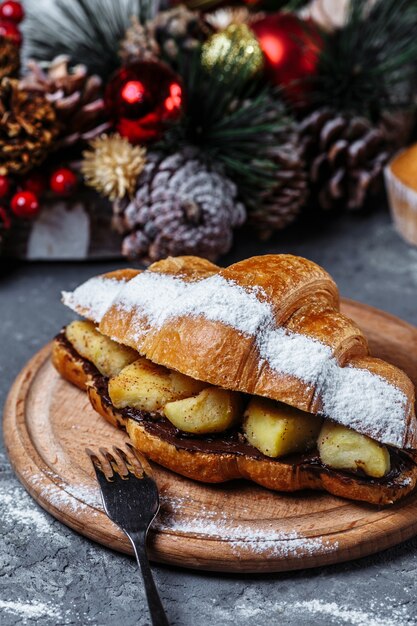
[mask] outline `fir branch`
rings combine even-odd
[[[141,21],[151,19],[156,13],[158,6],[158,0],[57,0],[53,5],[41,3],[36,0],[30,0],[25,4],[26,16],[24,24],[25,57],[47,62],[59,54],[66,54],[70,56],[73,64],[81,63],[87,65],[90,71],[106,78],[121,64],[118,55],[121,40],[124,36],[127,28],[131,25],[131,19],[134,15]]]
[[[411,3],[407,0],[377,0],[371,9],[364,0],[351,0],[349,13],[346,25],[334,33],[323,35],[323,48],[319,58],[317,78],[312,80],[312,96],[313,104],[331,106],[338,110],[377,119],[382,111],[389,108],[407,108],[412,106],[415,89],[414,81],[416,76],[417,54],[417,3]]]
[[[250,65],[233,64],[233,51],[230,59],[224,59],[208,71],[201,64],[201,51],[196,51],[193,56],[184,63],[180,64],[186,97],[185,112],[181,120],[171,127],[166,133],[162,148],[169,152],[176,151],[184,144],[198,147],[203,158],[209,163],[221,166],[227,175],[235,181],[246,204],[250,209],[259,199],[260,195],[273,186],[276,181],[277,164],[271,156],[273,151],[292,127],[292,120],[286,111],[279,94],[272,92],[258,80],[250,78]]]

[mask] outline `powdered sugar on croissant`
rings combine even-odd
[[[144,272],[126,270],[91,279],[72,292],[64,294],[64,302],[74,310],[97,323],[103,333],[122,343],[133,347],[151,360],[213,384],[282,401],[313,413],[319,413],[388,445],[416,448],[417,432],[414,411],[414,388],[407,375],[393,366],[369,356],[366,340],[356,325],[340,313],[337,288],[328,274],[315,263],[289,255],[267,255],[246,260],[223,269],[196,257],[175,258],[156,263]]]

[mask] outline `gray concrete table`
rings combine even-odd
[[[417,625],[417,540],[412,540],[389,551],[351,563],[295,573],[259,576],[217,575],[154,565],[155,577],[172,625],[226,625],[281,624],[290,626],[344,624],[359,626]],[[108,550],[78,535],[55,520],[35,504],[13,475],[4,452],[0,452],[0,623],[4,626],[15,624],[86,624],[128,626],[149,624],[137,567],[132,559]],[[288,231],[266,245],[246,239],[225,262],[264,252],[288,252],[306,256],[323,265],[336,279],[343,295],[384,309],[417,325],[417,251],[403,243],[393,230],[388,215],[380,213],[369,217],[348,217],[313,227]],[[115,267],[107,263],[7,265],[3,264],[0,280],[0,405],[4,400],[11,382],[30,356],[52,337],[62,325],[71,319],[71,314],[59,302],[60,289],[71,289],[90,276]]]

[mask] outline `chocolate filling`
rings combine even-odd
[[[368,476],[360,470],[353,472],[337,470],[325,466],[321,461],[316,449],[308,452],[289,455],[284,458],[275,459],[264,455],[254,447],[247,443],[242,432],[236,429],[216,434],[204,435],[193,435],[179,430],[165,417],[157,413],[151,413],[129,407],[122,409],[115,409],[108,394],[108,379],[99,372],[93,363],[82,357],[71,344],[62,330],[56,338],[74,358],[82,362],[83,370],[93,378],[95,387],[104,404],[112,410],[126,418],[134,419],[150,434],[175,446],[176,448],[198,453],[227,454],[245,456],[270,462],[291,465],[294,472],[305,466],[319,474],[337,475],[342,481],[351,482],[353,477],[358,483],[400,487],[401,485],[397,480],[400,475],[410,470],[415,463],[411,457],[405,452],[397,449],[390,448],[391,470],[387,475],[381,478],[373,478]]]

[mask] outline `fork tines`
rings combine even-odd
[[[136,478],[143,478],[144,474],[152,477],[152,471],[147,461],[130,443],[126,443],[125,449],[115,446],[112,447],[113,453],[106,448],[100,447],[98,453],[86,447],[86,451],[90,458],[96,471],[102,473],[108,481],[112,481],[117,473],[122,478],[127,479],[130,474],[136,476]]]

